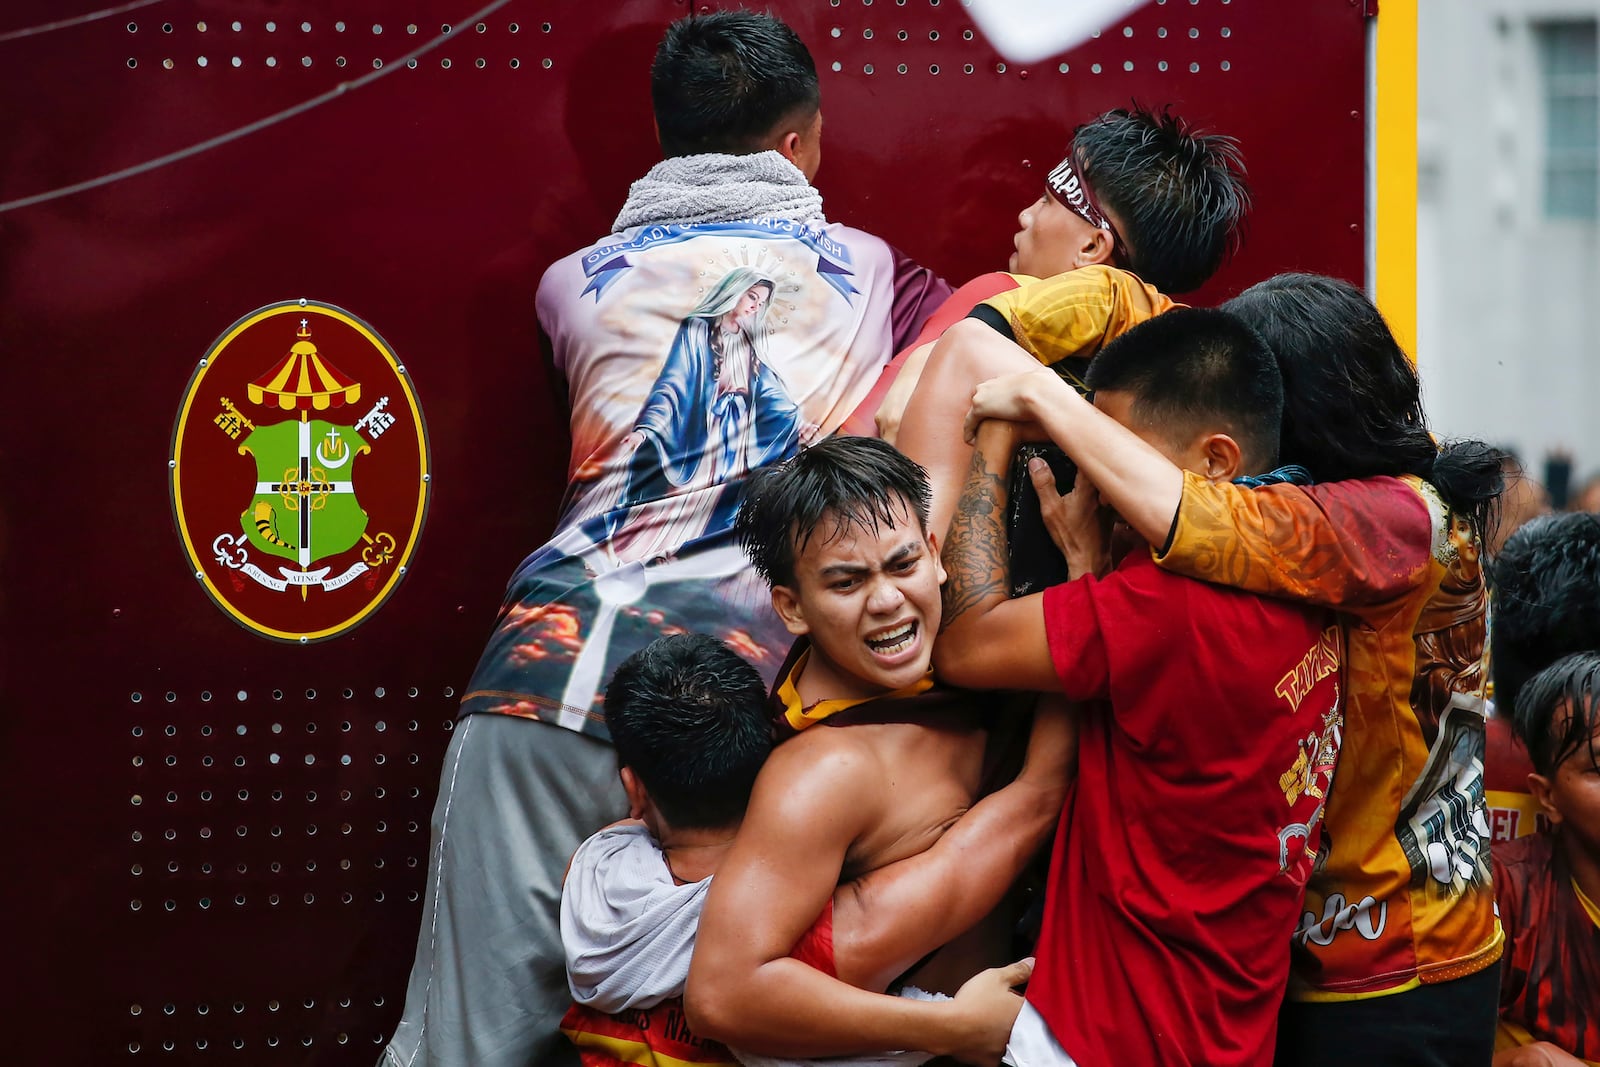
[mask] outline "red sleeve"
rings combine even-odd
[[[945,303],[952,293],[950,285],[930,270],[917,264],[898,249],[890,246],[893,259],[893,282],[894,300],[891,312],[892,336],[892,349],[897,352],[907,347],[919,334],[931,316]]]
[[[1186,580],[1160,571],[1143,554],[1135,554],[1103,579],[1087,577],[1047,588],[1043,595],[1046,635],[1052,660],[1066,696],[1073,700],[1107,700],[1111,696],[1113,665],[1119,676],[1135,677],[1163,651],[1175,631],[1165,620],[1187,611]]]
[[[1490,856],[1498,916],[1505,938],[1500,962],[1501,982],[1500,1002],[1502,1009],[1514,1002],[1521,990],[1516,980],[1514,963],[1520,926],[1520,887],[1513,868],[1503,860],[1501,846],[1492,846]]]

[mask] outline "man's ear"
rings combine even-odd
[[[1242,451],[1235,439],[1225,433],[1213,433],[1206,436],[1201,443],[1200,450],[1206,479],[1215,482],[1230,481],[1241,473]]]
[[[1090,237],[1081,245],[1077,255],[1077,267],[1082,267],[1100,264],[1112,265],[1115,251],[1115,241],[1110,231],[1104,228],[1092,228]]]
[[[776,150],[792,163],[800,167],[799,157],[802,144],[800,133],[792,130],[788,130],[780,135],[773,147]]]
[[[934,532],[928,531],[926,536],[928,548],[932,555],[939,584],[944,584],[948,576],[942,562],[938,537]]]
[[[624,766],[619,769],[619,776],[629,803],[629,819],[644,820],[653,807],[647,791],[631,767]]]
[[[1554,802],[1552,783],[1548,777],[1535,773],[1531,773],[1526,777],[1529,791],[1536,801],[1545,817],[1552,826],[1560,824],[1563,820],[1562,813]]]
[[[774,608],[788,630],[792,635],[801,636],[809,633],[809,626],[805,621],[803,608],[795,590],[788,586],[774,585],[771,590],[771,597]]]

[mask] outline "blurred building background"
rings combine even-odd
[[[1573,491],[1600,469],[1600,236],[1600,0],[1419,0],[1418,356],[1431,423],[1443,434],[1472,435],[1517,450],[1531,476],[1542,479],[1547,454],[1563,450],[1573,456]]]

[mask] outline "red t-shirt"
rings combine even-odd
[[[1068,697],[1089,702],[1082,729],[1075,803],[1064,812],[1052,859],[1036,967],[1027,995],[1067,1052],[1086,1067],[1117,1063],[1268,1065],[1272,1060],[1278,1010],[1288,979],[1291,941],[1320,834],[1322,808],[1341,742],[1342,645],[1339,628],[1327,613],[1174,575],[1156,567],[1146,551],[1136,549],[1104,580],[1087,578],[1052,587],[1042,597],[1051,656]]]
[[[1538,832],[1507,844],[1496,843],[1491,855],[1500,921],[1505,931],[1506,949],[1502,960],[1500,1001],[1502,1022],[1516,1025],[1533,1040],[1547,1041],[1585,1061],[1600,1061],[1600,929],[1580,902],[1565,855],[1550,833]]]

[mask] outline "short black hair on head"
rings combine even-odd
[[[1213,309],[1177,308],[1138,325],[1117,338],[1092,359],[1085,382],[1093,391],[1128,392],[1132,399],[1130,412],[1150,429],[1181,445],[1200,432],[1225,431],[1240,444],[1244,474],[1264,473],[1276,465],[1283,398],[1279,368],[1267,344],[1243,322],[1227,312]]]
[[[1101,205],[1114,214],[1129,255],[1128,268],[1152,285],[1166,293],[1183,293],[1199,288],[1238,247],[1251,202],[1244,161],[1235,138],[1193,130],[1166,108],[1156,113],[1135,103],[1131,108],[1111,110],[1073,132],[1073,159]]]
[[[651,72],[652,101],[662,151],[668,157],[707,153],[746,154],[762,150],[781,122],[798,117],[808,118],[820,108],[820,93],[814,61],[805,45],[790,27],[770,14],[742,11],[721,11],[685,17],[671,24],[659,45]]]
[[[1361,289],[1343,280],[1307,273],[1286,273],[1259,283],[1222,305],[1260,333],[1279,360],[1284,390],[1283,461],[1305,466],[1318,481],[1343,481],[1383,475],[1414,475],[1431,481],[1449,507],[1470,519],[1481,537],[1490,525],[1503,484],[1499,451],[1476,441],[1451,441],[1441,448],[1427,428],[1417,371],[1377,308]]]
[[[1565,656],[1533,675],[1523,688],[1513,720],[1514,733],[1527,750],[1537,774],[1551,776],[1568,759],[1585,749],[1592,766],[1600,767],[1593,739],[1597,716],[1596,701],[1600,696],[1600,651],[1586,651]]]
[[[676,828],[719,828],[738,822],[747,807],[752,786],[773,745],[773,731],[763,680],[755,668],[717,639],[702,634],[678,634],[658,639],[624,660],[607,685],[604,704],[606,722],[620,765],[631,768],[663,816]]]
[[[1490,566],[1490,581],[1493,592],[1490,639],[1496,705],[1504,714],[1520,715],[1521,693],[1530,677],[1561,656],[1580,651],[1600,650],[1600,514],[1565,513],[1536,517],[1511,534]]]
[[[735,519],[734,532],[757,572],[772,586],[793,586],[796,558],[824,522],[830,524],[827,536],[851,526],[874,530],[905,520],[908,507],[925,532],[929,516],[930,490],[925,470],[886,442],[875,438],[838,435],[802,451],[787,461],[757,471],[746,484],[743,502]]]

